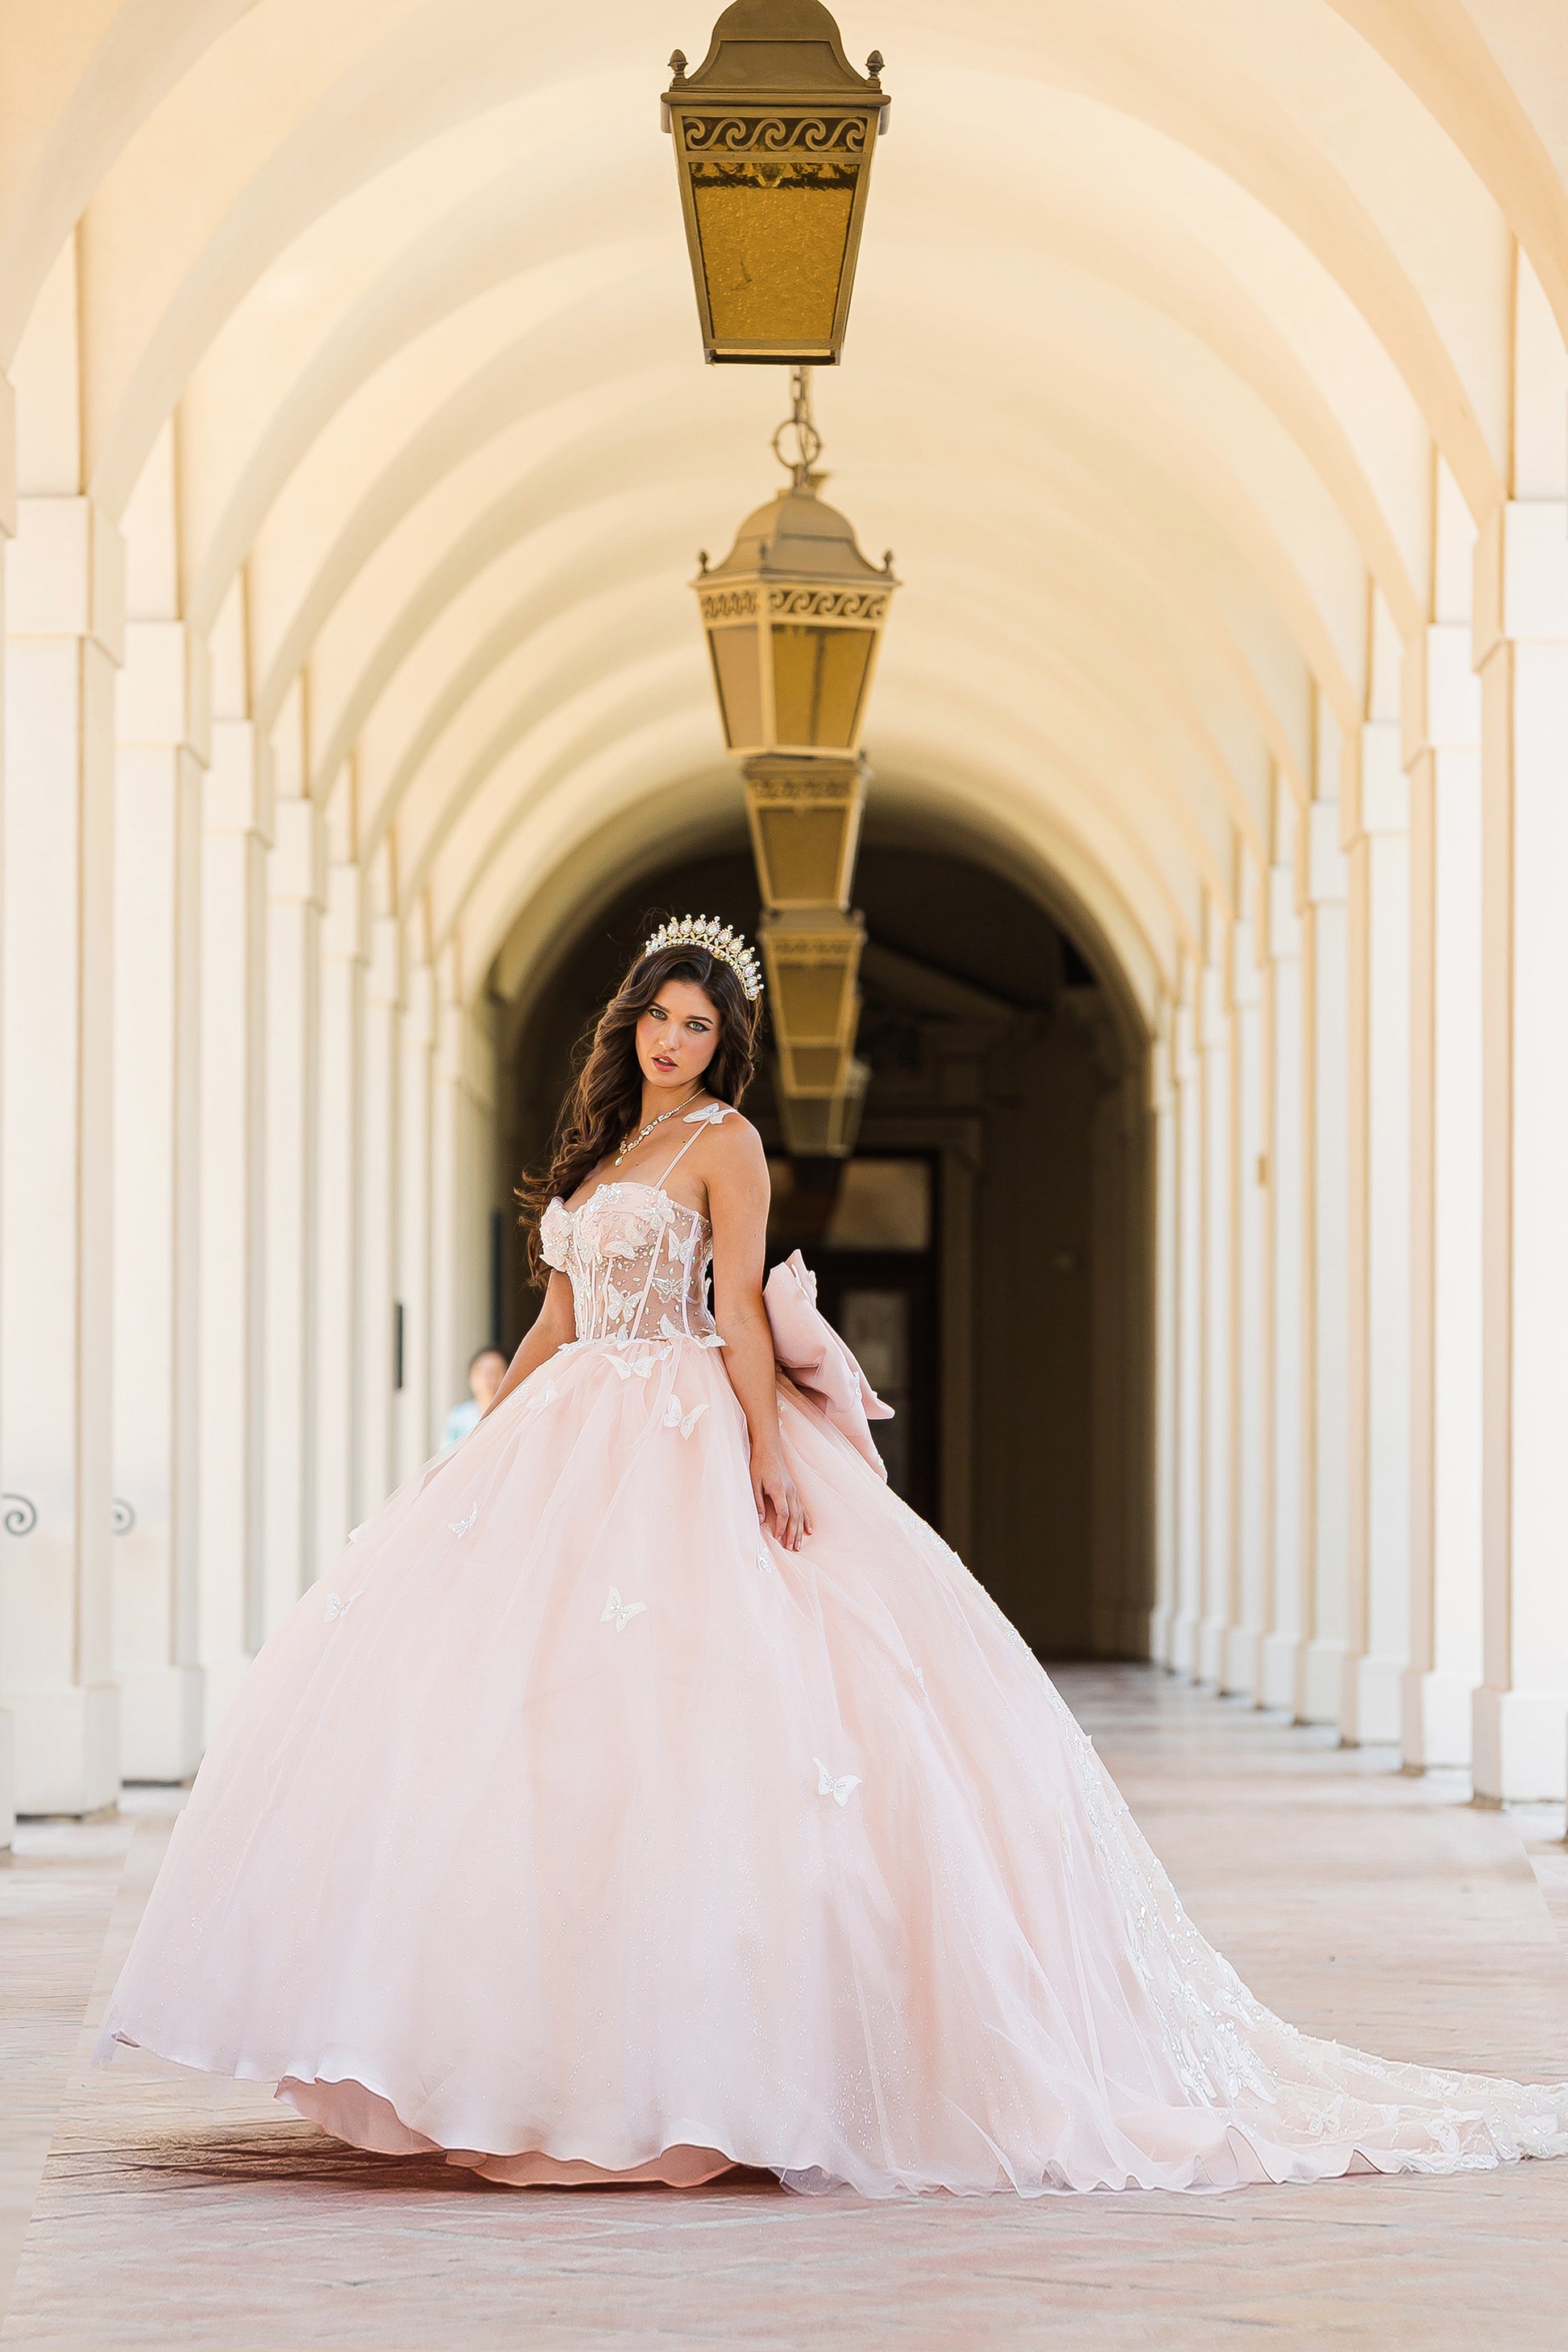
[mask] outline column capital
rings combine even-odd
[[[1348,870],[1341,836],[1341,811],[1338,802],[1312,801],[1307,811],[1307,859],[1306,897],[1314,905],[1344,903],[1348,895]]]
[[[205,780],[203,804],[204,829],[210,833],[254,833],[266,844],[271,840],[273,817],[270,764],[252,720],[224,719],[211,722],[208,772]]]
[[[360,867],[353,862],[333,862],[326,869],[324,911],[320,944],[323,960],[346,962],[364,962],[363,881]]]
[[[87,497],[28,497],[16,501],[17,530],[8,573],[7,633],[14,637],[69,636],[93,640],[115,664],[122,660],[124,635],[124,545],[110,518]]]
[[[1479,669],[1503,641],[1568,639],[1568,505],[1560,500],[1515,501],[1502,503],[1481,527],[1476,546],[1473,636],[1473,665]]]
[[[1479,749],[1481,730],[1481,685],[1474,666],[1473,629],[1469,624],[1432,625],[1418,633],[1406,646],[1402,681],[1402,756],[1406,771],[1428,751]]]
[[[1360,729],[1354,759],[1347,762],[1346,789],[1341,810],[1341,840],[1348,850],[1360,836],[1406,834],[1409,823],[1409,782],[1403,764],[1401,727],[1394,721],[1367,721]]]
[[[1267,950],[1270,961],[1279,962],[1300,960],[1302,950],[1302,932],[1300,917],[1297,903],[1297,877],[1293,866],[1275,865],[1268,867],[1267,878]]]
[[[8,377],[0,372],[0,536],[15,537],[17,525],[16,391]]]
[[[205,641],[178,621],[131,621],[125,625],[125,656],[116,700],[116,735],[121,745],[187,748],[201,765],[207,766],[211,760],[210,662]]]
[[[405,983],[405,1035],[408,1043],[424,1047],[433,1047],[437,1035],[437,1000],[436,973],[428,961],[412,961],[407,969]]]
[[[321,906],[324,894],[325,856],[324,824],[316,804],[309,799],[292,798],[277,801],[274,809],[272,852],[268,879],[268,896],[270,902]]]
[[[384,914],[373,917],[369,926],[369,947],[366,993],[368,1002],[390,1007],[401,1007],[403,1003],[404,940],[403,925],[395,915]]]

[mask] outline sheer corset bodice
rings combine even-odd
[[[541,1224],[541,1241],[546,1263],[567,1275],[573,1285],[576,1343],[690,1340],[706,1347],[721,1346],[707,1300],[712,1242],[708,1219],[662,1189],[676,1164],[700,1138],[693,1134],[656,1183],[631,1180],[604,1183],[574,1211],[558,1199],[551,1203]],[[700,1130],[730,1115],[727,1106],[712,1106],[690,1115],[685,1123]]]

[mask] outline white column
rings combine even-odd
[[[1481,807],[1479,686],[1471,667],[1471,627],[1456,624],[1427,628],[1406,666],[1405,747],[1411,793],[1412,940],[1412,1210],[1411,1654],[1402,1690],[1402,1752],[1406,1767],[1468,1766],[1471,1753],[1471,1702],[1481,1671]]]
[[[1408,794],[1397,722],[1383,718],[1363,726],[1349,810],[1350,1127],[1349,1249],[1352,1324],[1348,1391],[1347,1646],[1340,1706],[1340,1729],[1346,1743],[1396,1742],[1401,1733],[1403,1678],[1409,1657],[1410,1196],[1410,914]]]
[[[1151,1056],[1152,1110],[1154,1133],[1154,1426],[1155,1446],[1154,1535],[1155,1595],[1150,1627],[1150,1655],[1156,1664],[1168,1666],[1173,1663],[1173,1629],[1177,1608],[1177,1444],[1178,1211],[1176,1093],[1173,1076],[1171,1013],[1168,1006]]]
[[[1483,1353],[1483,1483],[1484,1682],[1475,1696],[1473,1774],[1477,1795],[1495,1801],[1563,1798],[1568,1778],[1568,1575],[1564,1570],[1563,1458],[1568,1416],[1568,1056],[1562,1034],[1568,996],[1568,930],[1563,886],[1568,871],[1568,797],[1563,771],[1568,732],[1568,510],[1560,499],[1509,502],[1482,531],[1477,556],[1475,649],[1482,692]]]
[[[199,1620],[199,1115],[202,793],[208,742],[206,649],[177,621],[130,622],[117,711],[114,996],[115,1658],[121,1697],[121,1769],[126,1780],[180,1782],[195,1772],[204,1747],[205,1699]]]
[[[268,858],[267,924],[265,1481],[264,1624],[269,1633],[313,1579],[315,1535],[315,1286],[320,919],[324,878],[324,845],[320,814],[310,799],[279,797],[274,807],[274,845]]]
[[[1347,1286],[1347,945],[1345,860],[1340,843],[1340,812],[1335,800],[1318,796],[1307,810],[1308,900],[1304,924],[1303,974],[1307,1020],[1309,1318],[1310,1542],[1304,1598],[1305,1643],[1300,1656],[1296,1706],[1300,1720],[1330,1724],[1338,1720],[1346,1640],[1348,1291]],[[1331,740],[1321,751],[1320,784],[1338,772],[1338,752]]]
[[[1266,1021],[1268,1039],[1268,1250],[1269,1274],[1268,1488],[1269,1595],[1258,1693],[1261,1705],[1295,1707],[1304,1635],[1303,1545],[1308,1527],[1308,1502],[1303,1472],[1309,1396],[1306,1300],[1307,1212],[1305,1086],[1306,1030],[1302,980],[1302,922],[1298,905],[1299,821],[1282,778],[1276,784],[1275,858],[1269,872]]]
[[[1234,1055],[1232,1182],[1235,1205],[1232,1440],[1234,1507],[1233,1616],[1226,1636],[1221,1684],[1226,1692],[1258,1696],[1268,1601],[1269,1401],[1268,1219],[1268,1132],[1266,1121],[1266,1041],[1260,926],[1261,877],[1254,862],[1244,851],[1239,857],[1241,917],[1233,935],[1232,980]]]
[[[366,975],[363,1048],[362,1179],[360,1193],[360,1507],[367,1513],[378,1507],[395,1484],[394,1424],[396,1286],[399,1020],[402,1005],[402,928],[395,915],[386,911],[372,918]]]
[[[19,1811],[83,1813],[112,1801],[119,1786],[119,1707],[113,1675],[111,1543],[112,1271],[112,1006],[114,675],[122,642],[122,551],[117,531],[87,499],[64,496],[23,499],[9,559],[4,825],[3,1057],[5,1117],[0,1170],[0,1409],[4,1488],[26,1497],[37,1517],[28,1532],[6,1532],[4,1544],[5,1706],[16,1719],[16,1802]]]
[[[1191,1675],[1196,1668],[1202,1605],[1203,1486],[1203,1072],[1194,1040],[1196,981],[1190,967],[1184,973],[1183,996],[1174,1014],[1173,1053],[1176,1085],[1176,1610],[1172,1630],[1170,1664],[1173,1671]]]
[[[1232,1360],[1235,1231],[1233,1189],[1234,1157],[1231,1012],[1229,999],[1230,926],[1212,898],[1207,908],[1207,936],[1199,999],[1202,1072],[1203,1359],[1202,1381],[1203,1515],[1202,1607],[1196,1667],[1197,1679],[1217,1685],[1222,1675],[1226,1640],[1233,1612]]]
[[[200,1006],[200,1209],[199,1611],[207,1741],[216,1731],[266,1630],[262,1589],[264,1491],[262,1462],[265,1276],[265,1066],[266,871],[271,821],[269,761],[249,719],[227,715],[213,723],[211,764],[204,786]]]
[[[398,1294],[402,1307],[402,1359],[395,1402],[395,1476],[397,1483],[411,1475],[432,1454],[436,1440],[430,1412],[432,1209],[432,1092],[435,1036],[435,972],[427,961],[414,961],[407,971],[405,1010],[399,1025],[401,1061],[399,1078]]]
[[[16,404],[14,389],[7,377],[0,373],[0,648],[5,640],[6,541],[16,535]],[[10,1849],[15,1834],[15,1727],[11,1714],[2,1699],[8,1675],[5,1663],[4,1629],[0,1624],[0,1851]],[[0,877],[4,873],[5,659],[0,656]],[[3,1048],[4,961],[0,956],[0,1045]],[[0,1061],[0,1134],[4,1128],[4,1066]],[[4,1592],[3,1555],[0,1551],[0,1593]],[[3,1434],[0,1431],[0,1463],[5,1459]],[[3,1232],[0,1228],[0,1268],[3,1265]],[[0,1213],[3,1209],[3,1180],[0,1176]],[[4,1523],[5,1506],[0,1506],[0,1528]],[[0,1402],[3,1398],[3,1383],[0,1380]]]
[[[316,1341],[318,1353],[315,1561],[322,1573],[364,1515],[359,1486],[359,1244],[357,1228],[361,1176],[361,1064],[364,971],[362,875],[357,865],[344,860],[328,866],[325,911],[321,930],[321,1033]]]
[[[475,1347],[490,1337],[488,1314],[470,1340],[466,1271],[475,1238],[465,1230],[469,1210],[464,1167],[463,1102],[464,1015],[460,994],[460,972],[455,948],[449,946],[437,966],[431,1123],[431,1336],[426,1401],[430,1427],[438,1433],[447,1409],[461,1395],[466,1365]]]

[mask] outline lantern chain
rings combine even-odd
[[[779,462],[790,474],[795,490],[812,488],[813,472],[822,450],[822,440],[813,420],[811,399],[811,367],[803,364],[791,370],[792,415],[777,427],[771,445]],[[786,454],[785,436],[793,435],[793,454]]]

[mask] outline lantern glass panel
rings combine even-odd
[[[730,750],[744,750],[763,740],[758,636],[754,627],[731,627],[710,631],[709,639],[722,725]]]
[[[870,629],[774,624],[772,630],[775,703],[775,740],[781,743],[848,751],[855,743],[875,638]]]
[[[830,350],[860,162],[837,158],[777,160],[763,157],[695,159],[691,165],[691,185],[714,338],[719,343],[769,343],[790,349]]]
[[[848,811],[832,806],[822,809],[769,808],[759,815],[768,898],[773,903],[836,904],[840,895],[840,869]]]
[[[831,1091],[840,1084],[843,1075],[844,1049],[837,1045],[795,1045],[790,1050],[789,1058],[797,1090]]]
[[[849,979],[847,962],[827,961],[809,964],[794,964],[781,961],[777,975],[784,1025],[792,1038],[837,1038],[841,1034],[845,991]]]

